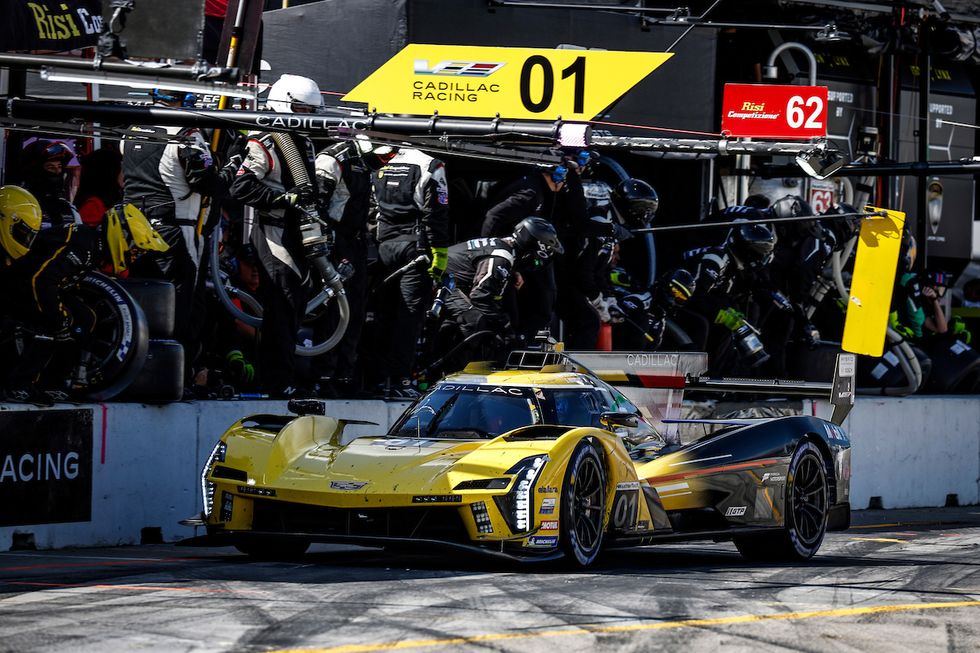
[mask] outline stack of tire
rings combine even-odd
[[[119,279],[120,283],[141,309],[146,321],[149,340],[146,359],[139,372],[120,397],[126,400],[156,403],[182,400],[183,395],[184,365],[184,351],[182,345],[173,338],[175,323],[175,288],[170,282],[145,279]]]

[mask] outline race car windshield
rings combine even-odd
[[[420,436],[468,439],[481,438],[492,438],[511,430],[541,422],[533,390],[529,388],[444,383],[439,385],[417,403],[412,410],[401,417],[388,435],[406,437]]]

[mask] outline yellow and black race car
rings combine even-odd
[[[387,434],[344,441],[345,420],[325,416],[321,401],[290,402],[298,416],[253,415],[237,422],[221,437],[203,471],[204,515],[184,523],[206,527],[207,534],[185,542],[191,545],[231,545],[258,557],[298,556],[314,541],[382,546],[450,547],[521,560],[565,558],[580,566],[590,565],[603,549],[696,539],[732,540],[745,557],[772,559],[808,559],[819,549],[826,531],[849,526],[850,441],[838,424],[808,416],[723,421],[723,428],[686,445],[669,444],[622,393],[564,353],[515,352],[504,369],[494,371],[476,364],[439,382],[400,417]],[[838,397],[850,398],[848,390],[835,382]]]

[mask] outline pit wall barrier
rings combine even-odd
[[[134,544],[143,541],[173,541],[201,533],[177,523],[202,510],[200,470],[223,430],[246,414],[285,413],[285,401],[211,401],[150,406],[130,403],[116,403],[36,409],[0,404],[0,550],[32,545],[41,548]],[[980,401],[974,397],[860,398],[845,425],[853,444],[851,502],[854,509],[866,508],[873,497],[879,497],[884,508],[943,506],[954,493],[961,505],[980,503]],[[346,431],[350,437],[382,432],[404,409],[406,403],[375,401],[327,401],[327,415],[378,422],[381,426],[351,425]],[[828,418],[831,411],[827,403],[806,401],[803,410]]]

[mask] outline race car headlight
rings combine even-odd
[[[549,459],[546,454],[524,458],[504,473],[516,475],[515,481],[511,489],[506,495],[494,497],[497,506],[512,532],[517,533],[527,532],[533,522],[533,516],[532,511],[534,507],[533,499],[536,483],[545,464]]]
[[[201,478],[202,500],[204,508],[203,510],[205,517],[211,516],[213,507],[214,496],[216,485],[207,478],[211,470],[216,463],[225,461],[227,446],[225,442],[219,441],[215,446],[210,455],[208,461],[202,471]]]

